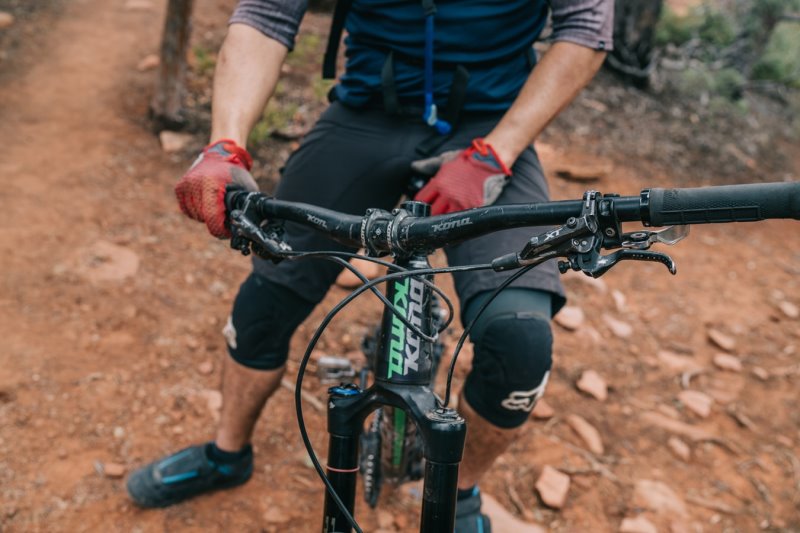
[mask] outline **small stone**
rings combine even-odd
[[[202,390],[201,395],[206,398],[208,409],[213,413],[218,414],[222,407],[223,403],[223,399],[222,395],[219,391],[211,389],[207,389],[203,391]]]
[[[567,417],[567,422],[573,430],[584,442],[590,451],[597,455],[602,455],[604,452],[604,447],[598,430],[582,417],[573,414]]]
[[[543,399],[539,399],[536,404],[532,412],[533,418],[541,420],[545,420],[549,419],[553,417],[555,413],[554,409]]]
[[[0,30],[6,29],[14,25],[15,21],[15,16],[8,12],[0,11]]]
[[[264,513],[263,517],[266,522],[272,524],[283,524],[289,522],[292,518],[284,511],[276,506],[272,506]]]
[[[692,357],[688,356],[679,355],[673,352],[666,350],[660,350],[657,354],[657,359],[662,366],[672,371],[680,373],[683,372],[694,372],[702,369],[701,365],[696,362]]]
[[[140,60],[136,67],[138,71],[142,72],[150,70],[157,68],[160,64],[160,59],[158,55],[154,54],[151,54],[146,56]]]
[[[616,310],[619,312],[624,312],[626,309],[626,298],[624,294],[618,290],[614,289],[616,290],[612,290],[611,295],[614,301]]]
[[[761,367],[754,367],[750,370],[752,374],[762,381],[767,381],[770,377],[769,372],[765,369]]]
[[[712,406],[714,402],[713,398],[702,392],[693,390],[685,390],[678,393],[678,398],[685,407],[701,418],[706,418],[710,415]]]
[[[678,438],[673,436],[668,439],[667,444],[669,448],[673,453],[677,457],[685,462],[689,462],[691,455],[691,450],[685,442]]]
[[[678,410],[673,407],[669,405],[663,404],[659,404],[657,408],[659,412],[667,416],[676,420],[680,419],[680,414]]]
[[[729,371],[734,372],[742,372],[742,364],[738,357],[728,354],[723,354],[721,353],[714,356],[713,363],[720,369]]]
[[[214,364],[210,361],[206,361],[198,365],[198,371],[203,375],[209,375],[213,372],[214,368]]]
[[[394,518],[392,513],[386,510],[379,509],[377,513],[377,519],[379,527],[383,529],[390,529],[394,522]]]
[[[604,379],[594,370],[585,370],[576,384],[576,387],[581,391],[592,396],[599,401],[606,401],[608,394],[607,385]]]
[[[153,2],[146,0],[128,0],[124,6],[126,10],[131,11],[148,11],[154,8]]]
[[[107,462],[102,464],[102,471],[105,476],[109,478],[115,479],[123,477],[126,471],[125,465],[118,463],[111,462]]]
[[[736,346],[736,342],[734,338],[719,331],[713,328],[709,328],[707,332],[708,337],[711,342],[718,347],[723,350],[730,352],[734,350]]]
[[[399,531],[403,531],[407,529],[409,525],[409,520],[407,515],[403,513],[397,513],[394,517],[394,523]]]
[[[677,515],[683,517],[687,516],[687,510],[684,502],[671,488],[662,482],[650,480],[640,480],[635,483],[633,498],[633,508],[643,508],[667,515]]]
[[[605,322],[608,326],[613,334],[617,337],[625,339],[629,338],[633,333],[633,327],[629,324],[620,320],[616,319],[609,315],[604,315],[603,318]]]
[[[621,524],[619,531],[621,533],[658,533],[657,528],[648,520],[643,516],[639,516],[635,518],[624,518]]]
[[[570,485],[570,477],[566,474],[548,465],[545,465],[535,485],[535,487],[545,505],[552,508],[561,509],[565,503],[568,493]]]
[[[795,319],[800,317],[800,309],[797,305],[785,300],[778,303],[779,308],[788,318]]]
[[[555,322],[560,326],[570,331],[573,331],[579,328],[583,323],[585,319],[585,315],[581,308],[574,306],[564,306],[554,318]]]
[[[115,438],[120,439],[124,437],[125,436],[125,432],[124,428],[118,426],[116,427],[115,427],[113,431],[113,435]]]
[[[193,135],[186,133],[182,133],[165,130],[160,132],[159,137],[162,149],[165,153],[175,153],[183,150],[193,141]]]
[[[196,337],[190,336],[185,339],[185,343],[187,347],[191,350],[195,350],[199,348],[200,344]]]

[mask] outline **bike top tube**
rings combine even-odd
[[[362,247],[376,254],[391,253],[423,248],[431,250],[497,231],[519,227],[556,225],[579,215],[584,207],[584,200],[576,200],[489,206],[437,216],[417,216],[404,210],[386,211],[371,208],[364,216],[351,215],[308,204],[278,200],[265,195],[234,191],[227,194],[229,209],[241,209],[246,202],[254,202],[255,211],[265,220],[284,220],[302,224],[328,235],[335,240],[352,247]],[[740,222],[780,218],[800,219],[800,182],[788,182],[673,189],[645,189],[637,196],[604,195],[599,205],[600,212],[615,217],[618,222],[640,222],[647,226]]]

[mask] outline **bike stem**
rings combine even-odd
[[[375,384],[363,391],[352,383],[329,389],[328,416],[329,445],[327,475],[332,485],[352,516],[354,508],[358,459],[358,441],[366,417],[378,407],[385,405],[404,410],[416,425],[424,446],[425,470],[420,532],[427,533],[454,531],[458,470],[462,458],[466,431],[466,421],[453,409],[442,408],[430,387],[432,367],[432,344],[423,340],[388,310],[384,311],[375,368]],[[431,309],[432,289],[416,275],[402,280],[390,282],[387,292],[388,299],[405,314],[407,320],[428,336],[435,334]],[[323,533],[349,533],[352,527],[327,491],[324,506]],[[396,263],[410,270],[430,269],[426,249],[396,257]],[[418,202],[405,202],[402,207],[412,216],[428,216],[429,205]]]

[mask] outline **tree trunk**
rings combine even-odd
[[[614,39],[614,50],[609,54],[606,65],[619,74],[629,82],[641,87],[647,86],[649,78],[653,65],[653,51],[655,42],[655,28],[660,16],[663,0],[616,0],[615,7]]]
[[[187,55],[191,30],[191,16],[194,0],[169,0],[162,40],[159,69],[155,92],[150,106],[151,114],[157,129],[179,129],[185,125],[186,119],[183,106],[185,93],[185,78],[187,67]]]

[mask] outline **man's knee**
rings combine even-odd
[[[470,406],[487,421],[501,428],[514,428],[524,424],[536,402],[543,395],[552,363],[552,334],[549,317],[537,311],[507,311],[485,317],[486,321],[478,338],[473,337],[474,347],[473,367],[464,386],[464,395]]]
[[[283,366],[288,356],[290,338],[296,329],[314,308],[316,304],[302,298],[293,291],[262,276],[254,273],[249,276],[242,285],[235,300],[231,316],[224,330],[229,352],[232,358],[241,365],[257,370],[273,370]]]

